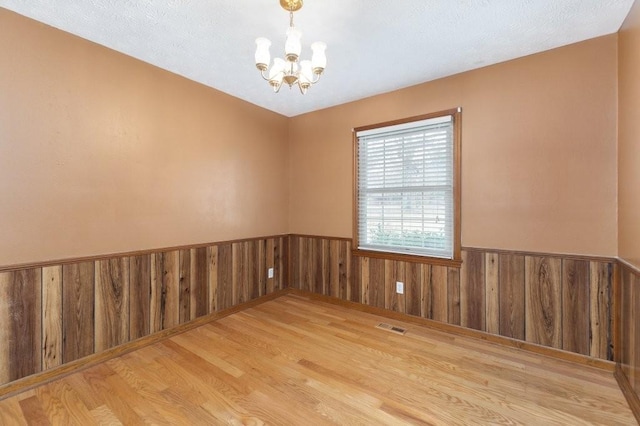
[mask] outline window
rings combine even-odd
[[[355,157],[355,200],[354,226],[356,254],[362,251],[375,256],[372,252],[422,256],[460,261],[460,110],[456,109],[394,122],[384,123],[355,129],[354,145]]]

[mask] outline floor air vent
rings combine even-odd
[[[380,323],[375,327],[385,330],[393,332],[401,335],[405,334],[406,330],[406,329],[388,324],[384,323]]]

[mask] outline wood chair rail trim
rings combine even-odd
[[[0,265],[0,272],[10,272],[18,270],[70,264],[77,263],[98,261],[124,257],[131,257],[173,251],[185,250],[245,242],[270,239],[284,238],[288,238],[290,234],[279,234],[274,235],[213,242],[158,248],[124,252],[120,252],[80,257],[74,257],[59,259],[8,265]]]
[[[280,234],[250,238],[238,239],[159,248],[102,254],[89,256],[74,257],[16,264],[0,265],[0,272],[9,272],[18,270],[85,262],[105,260],[122,257],[137,256],[170,251],[185,250],[220,245],[275,238],[301,237],[306,238],[317,238],[352,242],[353,238],[291,233],[292,234]],[[619,262],[636,273],[640,275],[640,268],[635,266],[620,258],[610,257],[555,253],[522,251],[514,250],[473,247],[463,246],[460,250],[469,251],[483,251],[487,252],[529,256],[560,257],[567,259],[609,262]],[[394,259],[394,253],[381,253],[352,249],[353,255],[388,259]],[[459,267],[462,261],[442,259],[442,265],[447,266]],[[438,258],[425,258],[422,263],[440,264]],[[404,260],[411,261],[404,255],[397,255],[402,256]],[[421,256],[415,256],[418,261]]]

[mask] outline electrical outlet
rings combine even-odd
[[[272,268],[268,268],[268,278],[273,278],[274,276],[274,268],[270,267]]]
[[[396,292],[399,294],[404,294],[404,283],[399,281],[397,281],[396,284]]]

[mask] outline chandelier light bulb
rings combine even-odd
[[[278,93],[282,85],[285,74],[286,63],[283,59],[279,58],[275,58],[272,66],[269,72],[269,83],[275,92]]]
[[[326,63],[327,61],[325,51],[327,47],[325,43],[321,42],[315,42],[311,45],[312,53],[312,68],[316,74],[321,74],[326,67]]]
[[[284,82],[291,88],[296,83],[302,94],[306,94],[308,88],[319,81],[320,76],[326,67],[326,44],[322,42],[316,42],[311,45],[312,59],[299,61],[302,49],[301,32],[293,25],[293,13],[302,7],[302,0],[280,0],[281,6],[289,12],[290,19],[285,41],[284,58],[275,58],[269,68],[271,58],[269,50],[271,43],[268,39],[261,37],[256,39],[255,63],[260,72],[263,79],[267,81],[277,94]]]
[[[271,78],[277,74],[283,73],[286,67],[286,62],[281,58],[275,58],[269,74]]]
[[[302,49],[301,42],[301,32],[296,29],[296,28],[292,26],[287,29],[287,36],[285,44],[285,56],[288,61],[293,62],[297,61]]]
[[[308,60],[304,60],[300,62],[300,69],[299,78],[301,84],[311,84],[313,80],[312,62]]]
[[[256,43],[257,47],[255,55],[255,59],[256,67],[261,70],[266,70],[270,62],[270,56],[269,47],[271,46],[271,42],[267,39],[262,37],[256,39]]]

